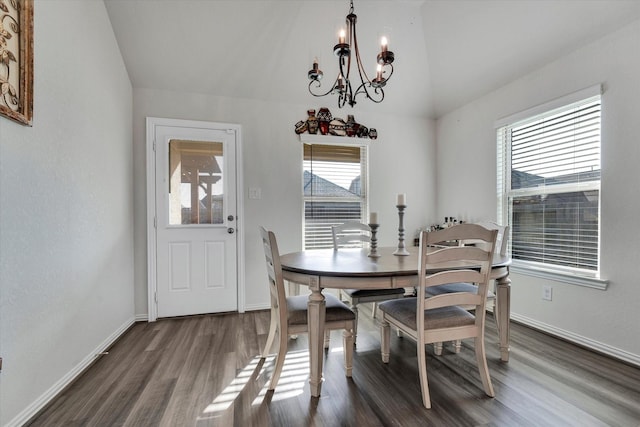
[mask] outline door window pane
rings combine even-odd
[[[203,141],[171,140],[169,144],[169,225],[194,224],[223,224],[224,183],[223,178],[223,143],[219,142]]]

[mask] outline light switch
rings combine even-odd
[[[250,187],[249,190],[249,196],[248,194],[249,199],[257,199],[255,200],[261,199],[261,188],[255,187]]]

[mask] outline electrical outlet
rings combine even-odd
[[[542,299],[548,301],[552,301],[552,287],[548,285],[544,285],[542,289]]]

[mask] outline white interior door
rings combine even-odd
[[[155,143],[156,291],[157,317],[167,317],[237,310],[237,259],[236,132],[232,129],[218,129],[206,127],[191,127],[155,125],[154,130]]]

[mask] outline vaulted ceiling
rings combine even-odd
[[[432,117],[438,117],[521,76],[640,18],[640,0],[354,0],[359,42],[364,64],[370,74],[374,74],[380,34],[389,33],[389,47],[396,55],[394,75],[387,85],[385,101],[378,105],[361,98],[353,109]],[[149,88],[318,106],[335,107],[336,99],[315,98],[309,94],[307,74],[314,57],[318,57],[326,77],[337,74],[336,60],[332,53],[338,30],[343,24],[349,8],[349,0],[105,0],[108,13],[134,88]]]

